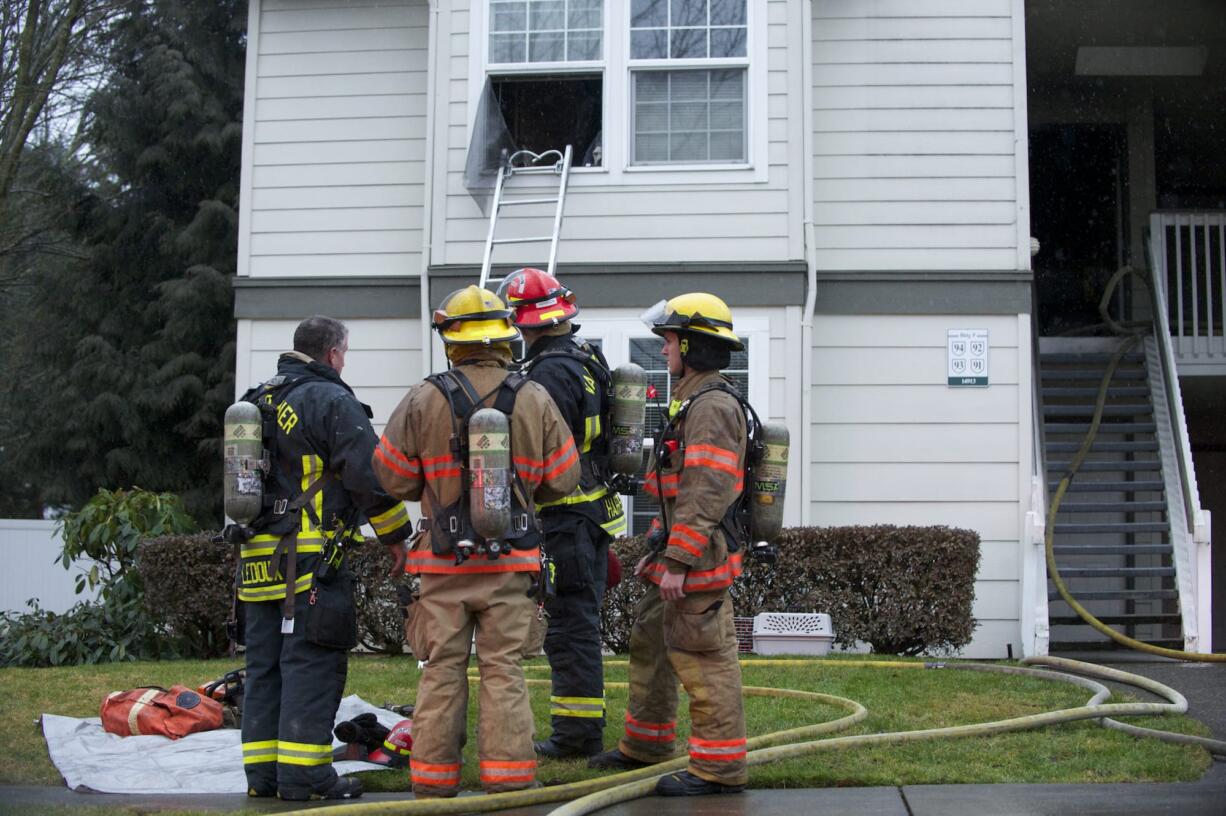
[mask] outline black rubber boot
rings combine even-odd
[[[352,799],[360,798],[364,791],[364,787],[359,780],[348,777],[338,777],[332,787],[322,792],[315,792],[298,788],[280,788],[277,795],[282,800],[291,801],[331,800]]]
[[[623,753],[617,748],[596,754],[588,760],[588,767],[595,769],[620,770],[631,770],[646,767],[652,764],[638,760]]]
[[[533,742],[534,752],[539,756],[554,759],[589,758],[600,754],[602,746],[598,744],[585,748],[560,745],[551,739]]]
[[[680,771],[661,778],[658,782],[655,789],[656,794],[662,796],[690,796],[716,794],[732,794],[744,792],[744,785],[726,785],[705,780],[692,774],[688,771]]]

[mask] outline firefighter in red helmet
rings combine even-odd
[[[507,277],[499,288],[512,312],[512,322],[523,334],[526,353],[520,371],[549,392],[574,436],[580,452],[581,478],[578,486],[566,497],[538,505],[543,531],[543,547],[556,568],[555,594],[543,603],[549,619],[544,649],[552,669],[551,715],[552,733],[548,739],[534,743],[537,754],[552,758],[592,756],[603,749],[604,703],[599,612],[606,584],[609,547],[613,537],[625,534],[626,520],[619,495],[609,487],[610,470],[607,463],[611,392],[609,367],[599,349],[579,337],[573,319],[580,313],[573,293],[552,276],[536,268],[521,268]]]

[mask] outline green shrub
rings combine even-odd
[[[138,549],[137,570],[144,587],[144,606],[149,616],[166,626],[179,641],[185,656],[202,659],[223,656],[228,653],[229,643],[225,626],[231,612],[236,570],[233,545],[214,541],[215,533],[202,532],[183,535],[166,535],[142,541]]]
[[[358,639],[361,646],[371,651],[398,654],[403,653],[404,639],[404,620],[396,587],[408,580],[406,576],[389,577],[392,561],[385,547],[373,540],[350,551],[347,556],[348,562],[355,575],[355,600],[358,616]]]
[[[145,587],[145,603],[150,615],[167,626],[171,634],[183,641],[181,649],[192,657],[207,658],[227,654],[228,646],[225,623],[230,616],[236,570],[233,544],[214,541],[215,533],[165,536],[143,542],[139,549],[138,570]],[[403,623],[394,582],[387,576],[392,563],[384,547],[371,542],[348,551],[346,558],[357,579],[355,583],[355,600],[358,612],[359,643],[367,649],[398,654],[403,650]]]
[[[765,611],[830,613],[838,646],[850,647],[861,641],[879,653],[911,655],[955,650],[970,643],[976,624],[971,612],[979,558],[979,537],[972,531],[943,527],[898,527],[874,526],[785,529],[778,542],[780,559],[774,567],[746,558],[745,573],[731,590],[736,615],[750,617]],[[642,537],[618,541],[615,547],[628,580],[608,592],[602,615],[604,644],[613,651],[628,651],[633,606],[644,592],[642,582],[628,578],[643,550]]]
[[[144,588],[137,569],[139,543],[146,536],[194,530],[195,524],[183,509],[181,500],[171,493],[157,494],[138,489],[129,490],[100,490],[82,509],[68,514],[58,526],[64,542],[59,558],[66,570],[78,559],[93,561],[88,571],[77,577],[76,593],[100,586],[98,601],[79,603],[63,614],[50,613],[32,602],[30,612],[0,615],[0,664],[28,666],[63,665],[173,656],[178,653],[162,622],[146,613],[143,601]]]
[[[89,572],[78,577],[76,591],[79,595],[87,585],[92,589],[101,584],[103,597],[121,595],[126,599],[140,597],[141,581],[133,568],[138,557],[138,547],[143,538],[195,531],[196,525],[183,508],[182,499],[171,493],[157,494],[134,487],[131,491],[102,489],[79,510],[66,515],[58,527],[64,542],[60,557],[66,570],[74,560],[89,558],[94,562]]]
[[[104,600],[97,602],[80,602],[62,614],[41,609],[36,600],[29,603],[31,611],[23,613],[0,612],[0,666],[39,667],[101,663],[151,658],[176,658],[177,653],[161,628],[152,623],[136,622],[144,617],[143,612],[133,612],[131,605]]]

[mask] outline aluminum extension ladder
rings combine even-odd
[[[496,287],[502,280],[494,281],[489,280],[494,246],[503,244],[551,242],[547,271],[551,275],[555,275],[558,242],[563,218],[564,206],[572,160],[572,145],[567,145],[563,151],[551,150],[539,154],[526,150],[520,150],[508,155],[504,152],[494,191],[479,283],[480,288]],[[511,238],[496,238],[496,228],[501,207],[547,204],[556,203],[552,233],[548,235]],[[513,176],[526,175],[542,175],[551,173],[560,176],[557,196],[503,199],[504,186]],[[541,161],[556,157],[553,164],[542,164]]]

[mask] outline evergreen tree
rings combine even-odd
[[[15,446],[12,456],[38,487],[45,503],[78,507],[99,488],[139,487],[182,494],[190,512],[206,525],[220,519],[220,440],[222,416],[233,395],[234,332],[231,282],[236,259],[246,0],[149,0],[128,3],[127,14],[113,28],[105,82],[87,104],[86,134],[94,170],[88,195],[74,209],[73,233],[89,254],[86,260],[42,274],[20,327],[21,385],[16,411],[37,419],[28,436]]]

